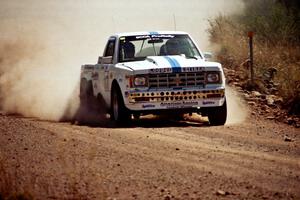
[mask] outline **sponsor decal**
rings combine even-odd
[[[180,102],[162,102],[160,105],[160,106],[170,108],[181,108],[194,106],[198,105],[198,102],[196,101],[184,101]]]
[[[212,105],[216,103],[212,101],[203,101],[203,105]]]
[[[182,68],[182,72],[200,72],[204,71],[204,67],[185,67],[187,68]]]
[[[151,37],[148,35],[142,35],[140,36],[136,36],[136,39],[146,39]]]
[[[150,73],[154,74],[159,73],[171,73],[172,71],[172,69],[170,68],[158,68],[154,69],[150,69],[149,72]]]
[[[172,38],[176,37],[174,35],[166,34],[160,34],[157,32],[149,32],[149,35],[141,35],[134,37],[137,39],[141,39],[156,38]]]
[[[204,71],[204,67],[190,67],[180,68],[179,66],[177,70],[175,66],[174,68],[161,68],[151,69],[150,68],[149,73],[153,74],[162,73],[170,73],[179,71],[184,72],[202,72]]]
[[[91,76],[93,80],[97,80],[99,77],[99,73],[97,72],[93,72]]]
[[[154,108],[156,106],[152,104],[144,104],[143,103],[142,108]]]
[[[149,32],[150,35],[158,35],[160,33],[156,32]]]
[[[157,34],[155,35],[151,35],[152,38],[173,38],[176,36],[172,35],[161,35]]]

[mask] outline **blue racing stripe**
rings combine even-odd
[[[179,63],[175,58],[171,58],[175,64],[175,66],[181,68],[180,64]]]
[[[172,68],[176,67],[175,64],[171,58],[167,56],[164,56],[164,58],[168,61]]]
[[[181,72],[181,68],[180,65],[177,60],[168,56],[164,56],[164,57],[170,64],[172,68],[172,72],[179,73],[177,72]]]

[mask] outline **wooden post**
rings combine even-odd
[[[249,49],[250,65],[250,71],[251,69],[250,73],[251,71],[250,77],[251,75],[250,79],[251,77],[251,85],[254,86],[254,70],[253,65],[254,67],[253,54],[253,37],[254,33],[253,31],[249,31],[248,33],[249,41]]]

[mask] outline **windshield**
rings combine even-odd
[[[131,36],[122,37],[120,38],[119,53],[119,62],[126,62],[131,61],[144,60],[148,56],[160,56],[179,55],[184,56],[188,58],[192,58],[196,59],[201,58],[201,56],[198,50],[188,35],[183,35],[161,34],[157,34],[153,35]]]

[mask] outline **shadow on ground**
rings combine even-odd
[[[70,122],[75,125],[82,126],[96,127],[111,128],[126,128],[143,127],[148,128],[171,127],[187,127],[192,126],[201,127],[209,125],[208,121],[206,121],[199,117],[195,118],[195,117],[186,116],[178,117],[175,120],[173,116],[162,116],[150,115],[142,116],[138,119],[132,118],[132,120],[120,123],[117,123],[111,120],[110,119],[109,114],[107,114],[98,110],[93,111],[83,108],[77,112],[73,119],[69,119],[65,118],[64,120],[59,120],[62,122]]]
[[[105,102],[95,98],[89,99],[88,103],[79,99],[79,93],[78,88],[74,90],[73,94],[70,98],[69,103],[64,111],[62,116],[59,120],[59,122],[69,122],[73,124],[73,125],[94,127],[117,128],[122,128],[143,127],[147,128],[160,127],[187,127],[192,126],[201,127],[209,125],[208,121],[198,116],[196,117],[184,116],[186,117],[181,117],[169,115],[161,116],[149,115],[140,117],[140,119],[133,119],[129,121],[121,123],[117,123],[110,120],[109,117],[108,110],[104,110],[105,106],[104,107]],[[74,107],[72,99],[77,98],[79,105]]]

